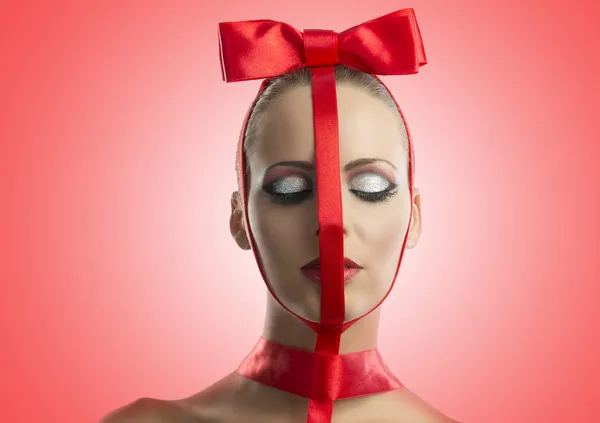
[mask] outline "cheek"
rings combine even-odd
[[[372,218],[367,220],[364,231],[368,234],[369,241],[368,243],[372,252],[371,256],[376,263],[385,265],[391,262],[395,266],[397,262],[408,228],[410,210],[401,202],[397,204],[391,204],[374,212]]]
[[[374,228],[373,236],[375,242],[379,248],[379,252],[383,252],[391,254],[396,254],[401,247],[407,230],[408,219],[402,219],[397,216],[386,216],[386,219],[382,218],[376,228]]]
[[[253,198],[252,195],[249,199],[249,219],[250,227],[263,263],[269,268],[285,266],[297,266],[306,262],[310,257],[310,247],[307,242],[309,238],[307,235],[308,227],[307,217],[308,213],[302,206],[284,206],[273,204],[262,198]]]

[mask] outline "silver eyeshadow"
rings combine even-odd
[[[378,193],[386,190],[392,185],[386,178],[376,173],[366,172],[353,177],[349,184],[352,191],[359,191],[367,193]],[[300,176],[289,176],[280,179],[272,184],[272,189],[273,193],[282,195],[299,193],[311,189],[310,183]]]
[[[378,193],[384,191],[390,187],[390,182],[384,177],[378,174],[374,173],[366,172],[358,175],[353,178],[350,183],[350,189],[354,191],[359,191],[367,193]]]
[[[301,192],[310,189],[310,185],[304,178],[297,176],[290,176],[278,180],[272,184],[272,191],[276,194],[292,194]]]

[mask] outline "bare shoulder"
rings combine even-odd
[[[348,400],[341,400],[337,409],[337,421],[352,423],[378,422],[383,423],[459,423],[445,415],[423,399],[404,387],[392,391]],[[336,410],[334,407],[334,415]]]
[[[400,390],[397,394],[398,403],[401,416],[401,422],[422,423],[459,423],[432,406],[432,405],[413,392],[405,388]]]
[[[202,417],[183,405],[176,401],[169,401],[150,398],[141,398],[137,400],[113,411],[101,419],[99,423],[213,423],[213,421]]]
[[[172,401],[149,398],[142,398],[115,410],[104,417],[99,423],[222,423],[228,420],[231,407],[230,400],[235,373],[232,373],[201,391],[189,397]]]

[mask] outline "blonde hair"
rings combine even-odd
[[[295,71],[290,72],[272,79],[256,100],[250,114],[244,136],[243,152],[246,166],[245,172],[246,184],[250,179],[250,173],[247,159],[252,155],[253,149],[260,137],[262,120],[274,100],[292,88],[311,85],[311,72],[309,68],[301,68]],[[408,136],[404,122],[393,97],[386,87],[376,78],[370,74],[352,69],[343,65],[336,65],[335,70],[336,84],[351,84],[364,90],[374,97],[381,100],[393,110],[397,115],[404,134],[404,145],[408,152]],[[239,169],[239,157],[236,157],[236,171],[238,179],[238,187],[241,191],[241,169]]]

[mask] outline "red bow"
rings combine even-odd
[[[328,30],[306,30],[302,32],[287,24],[271,20],[257,20],[219,23],[220,52],[223,80],[227,82],[271,78],[304,67],[334,66],[341,64],[359,71],[380,75],[392,75],[413,74],[418,72],[419,67],[427,63],[419,28],[412,8],[406,8],[363,23],[339,33]]]

